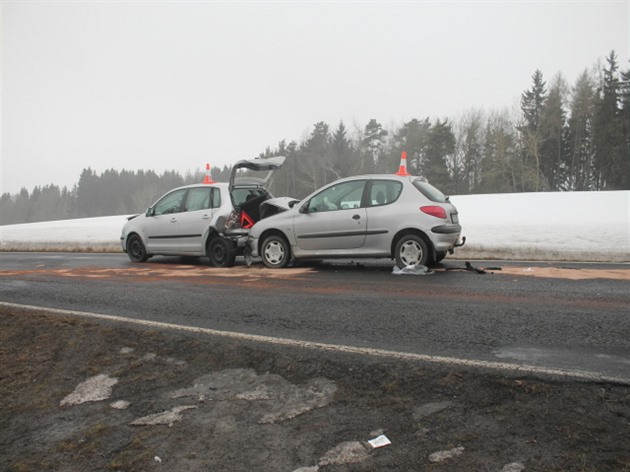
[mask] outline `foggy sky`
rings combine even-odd
[[[454,118],[473,107],[489,110],[518,107],[521,92],[530,87],[532,73],[539,68],[548,84],[559,71],[572,87],[579,75],[615,50],[622,70],[629,69],[629,1],[555,2],[167,2],[44,2],[2,1],[2,21],[2,193],[51,184],[73,187],[83,168],[129,170],[143,169],[187,171],[205,168],[205,163],[220,166],[254,156],[284,139],[301,141],[318,121],[326,121],[333,131],[342,120],[348,129],[363,128],[373,117],[386,127],[399,126],[413,118]]]

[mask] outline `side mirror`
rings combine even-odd
[[[146,211],[145,216],[148,217],[153,216],[154,214],[154,209],[153,207],[149,207]]]
[[[288,205],[289,208],[293,208],[295,205],[299,203],[299,201],[297,200],[293,200],[289,202]]]
[[[307,202],[301,206],[298,211],[299,213],[304,214],[309,213],[309,203],[311,202]]]

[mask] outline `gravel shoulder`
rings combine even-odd
[[[203,335],[151,330],[53,315],[0,306],[0,471],[145,471],[149,470],[226,471],[485,471],[630,471],[630,387],[461,369],[235,341]],[[367,442],[378,438],[387,445],[375,448]]]

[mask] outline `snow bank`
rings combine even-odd
[[[457,207],[464,234],[467,238],[466,246],[458,249],[453,257],[465,259],[494,259],[623,262],[630,262],[630,191],[602,192],[528,193],[454,196],[450,199]],[[63,251],[120,252],[120,233],[127,216],[66,220],[16,225],[0,226],[0,251]]]
[[[462,258],[536,260],[560,260],[630,262],[630,191],[598,192],[530,193],[455,196],[450,199],[457,206],[464,234],[467,238],[467,244],[459,250],[457,255]]]
[[[121,252],[120,239],[122,227],[127,220],[127,216],[111,216],[105,217],[64,220],[23,224],[0,226],[0,251],[57,251],[80,252]]]

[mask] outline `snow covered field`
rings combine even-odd
[[[458,250],[453,257],[464,259],[494,259],[611,262],[630,262],[630,190],[604,192],[531,193],[452,196],[451,200],[457,207],[464,234],[467,238],[466,245]],[[121,252],[119,240],[121,230],[127,215],[0,226],[0,251],[70,251]]]

